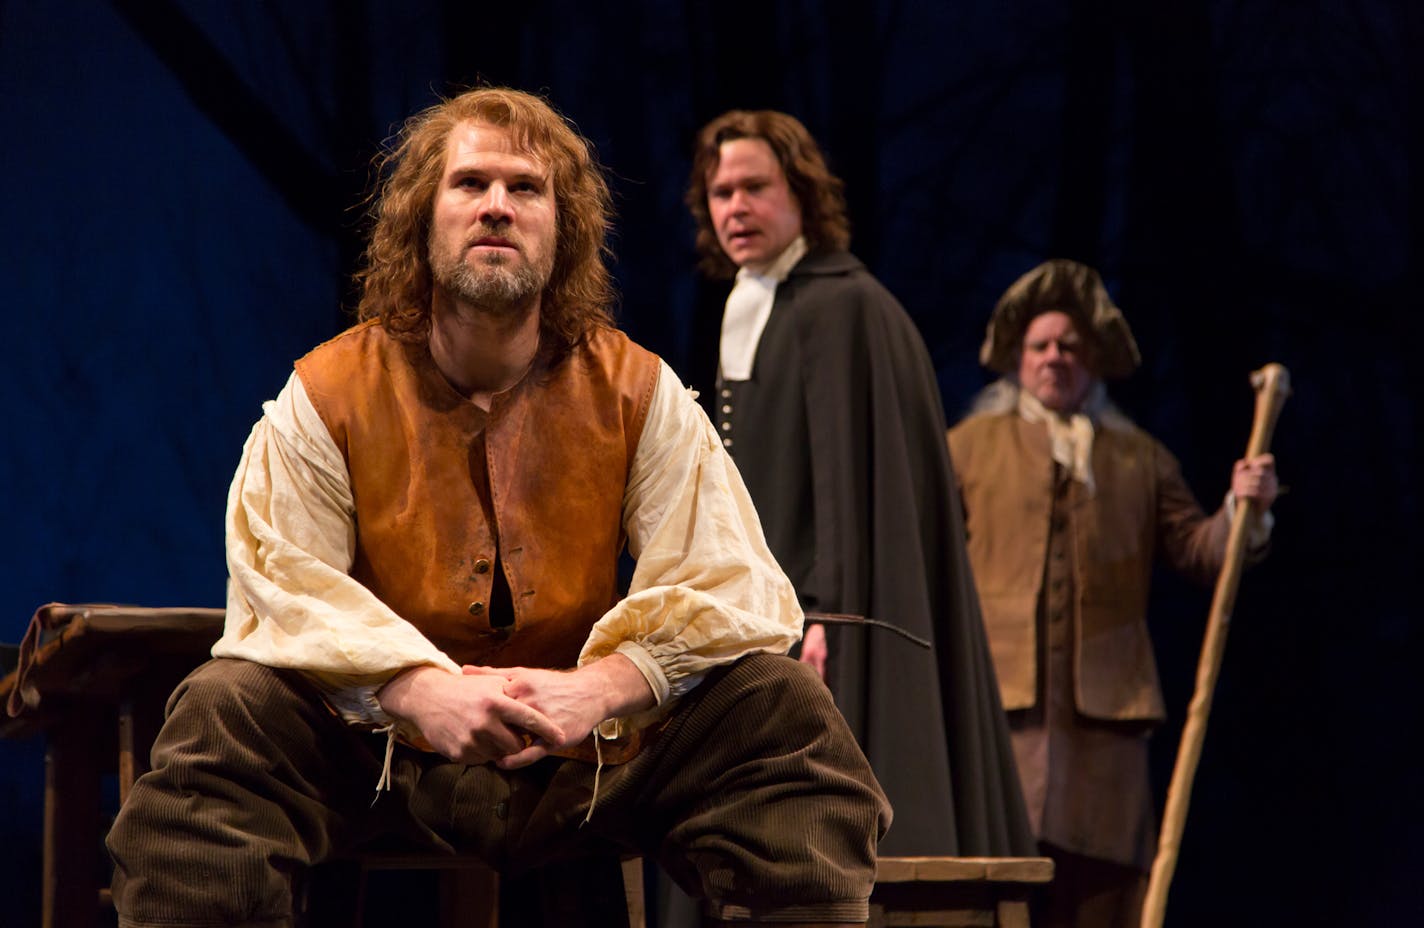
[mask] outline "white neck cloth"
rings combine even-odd
[[[1092,468],[1092,452],[1095,430],[1092,416],[1105,402],[1105,390],[1100,382],[1093,385],[1079,410],[1066,417],[1048,409],[1027,390],[1020,387],[1018,398],[1018,412],[1026,422],[1044,422],[1049,434],[1052,459],[1067,469],[1075,480],[1083,484],[1090,498],[1095,492],[1095,483]]]
[[[757,347],[772,310],[777,285],[786,279],[792,269],[806,253],[807,247],[804,237],[798,236],[763,272],[755,272],[747,265],[738,270],[734,286],[725,303],[719,349],[719,367],[722,380],[746,380],[750,378]]]

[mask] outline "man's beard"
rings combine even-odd
[[[465,259],[465,250],[453,256],[438,246],[432,234],[428,247],[433,282],[460,300],[496,315],[507,315],[530,304],[541,292],[548,282],[553,267],[542,267],[526,262],[513,262],[503,255],[480,256],[473,265]]]

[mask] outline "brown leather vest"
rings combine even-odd
[[[617,560],[624,542],[621,515],[628,474],[658,378],[659,359],[614,330],[599,330],[567,358],[551,366],[538,362],[518,385],[494,397],[488,414],[454,391],[435,365],[425,342],[395,340],[375,320],[358,325],[315,349],[295,365],[308,394],[346,460],[355,502],[356,554],[351,574],[460,664],[572,668],[591,626],[617,600]],[[496,565],[503,570],[512,599],[513,625],[491,626],[489,605]]]

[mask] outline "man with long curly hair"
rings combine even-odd
[[[290,924],[293,874],[390,830],[431,849],[472,853],[511,873],[589,850],[627,849],[656,857],[718,922],[863,923],[888,808],[868,765],[813,673],[781,655],[800,633],[802,616],[789,583],[768,552],[747,494],[707,419],[667,366],[612,327],[605,252],[610,195],[587,144],[544,100],[519,92],[483,87],[441,103],[411,119],[386,162],[364,271],[359,324],[307,354],[252,432],[231,490],[226,521],[230,580],[226,631],[210,660],[179,685],[153,752],[153,770],[137,783],[110,836],[120,925]],[[617,562],[625,540],[638,563],[626,596],[617,593]]]
[[[714,414],[720,439],[735,459],[761,517],[769,546],[808,611],[866,617],[893,624],[932,644],[931,650],[874,628],[808,624],[799,657],[822,672],[896,810],[896,824],[881,844],[881,852],[899,855],[1003,855],[1033,852],[962,538],[963,526],[942,435],[944,419],[936,378],[922,339],[901,305],[851,253],[843,187],[805,127],[793,117],[775,111],[731,111],[709,122],[698,135],[686,201],[696,220],[701,269],[713,277],[736,277],[723,314]]]

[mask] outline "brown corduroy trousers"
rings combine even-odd
[[[753,655],[713,672],[677,706],[651,742],[630,762],[601,770],[592,818],[583,824],[594,796],[594,764],[551,758],[509,773],[489,765],[467,766],[398,745],[392,764],[392,790],[376,795],[386,737],[349,728],[331,713],[303,675],[238,660],[212,660],[194,671],[173,693],[152,755],[153,769],[138,781],[107,839],[116,867],[112,892],[122,928],[231,925],[282,926],[292,924],[293,878],[312,865],[380,838],[395,838],[416,847],[479,855],[498,870],[513,873],[580,854],[631,851],[656,858],[690,894],[704,899],[709,917],[731,920],[848,922],[866,920],[878,840],[890,823],[890,810],[873,774],[822,683],[805,666],[780,656]]]

